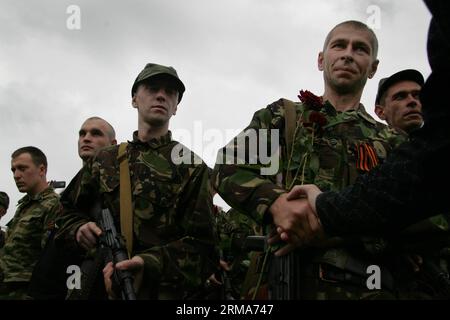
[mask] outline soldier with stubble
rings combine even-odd
[[[234,208],[251,216],[256,221],[262,221],[264,225],[284,226],[294,220],[297,213],[302,210],[312,212],[308,202],[291,191],[299,185],[315,183],[325,190],[338,190],[352,183],[361,174],[371,171],[386,159],[387,155],[406,138],[394,130],[374,120],[365,110],[360,101],[366,82],[375,75],[379,62],[377,58],[378,42],[375,33],[359,21],[346,21],[336,26],[330,31],[318,56],[318,67],[323,73],[325,91],[321,97],[302,90],[297,103],[282,99],[256,112],[250,124],[241,136],[252,130],[258,131],[260,136],[267,130],[267,144],[280,143],[279,169],[274,175],[263,174],[264,164],[241,163],[243,159],[235,158],[233,162],[223,161],[216,165],[216,186],[221,197]],[[295,267],[302,286],[297,288],[297,299],[363,299],[392,298],[392,292],[381,290],[370,291],[366,286],[366,265],[380,263],[378,249],[382,240],[362,237],[351,241],[341,239],[334,243],[318,244],[301,253],[301,264]],[[253,149],[233,141],[222,150],[228,156],[233,149],[237,155],[245,154],[247,159],[261,159],[263,154],[249,154]],[[269,132],[279,130],[280,141],[272,141]],[[312,229],[320,228],[320,221],[311,218]],[[289,245],[281,249],[279,253],[293,246]],[[293,122],[291,136],[288,129]],[[387,282],[386,289],[391,286]]]

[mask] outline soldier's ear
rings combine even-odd
[[[371,68],[371,72],[370,70],[368,78],[371,79],[373,78],[376,73],[379,63],[379,60],[376,60],[372,63]]]
[[[374,110],[378,117],[382,120],[386,120],[386,117],[384,111],[384,107],[378,104],[375,105],[375,110]]]
[[[39,175],[42,177],[46,176],[47,170],[47,168],[43,165],[45,164],[40,164],[39,167]]]
[[[323,66],[324,56],[323,52],[320,52],[318,56],[318,68],[321,72],[322,71],[324,70]]]
[[[177,110],[178,106],[176,106],[173,112],[173,115],[176,115]]]
[[[136,93],[132,98],[132,104],[133,108],[137,108],[138,106],[136,100]]]

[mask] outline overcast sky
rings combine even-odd
[[[102,116],[115,127],[120,142],[129,139],[137,126],[137,115],[130,103],[130,90],[136,76],[148,62],[174,66],[187,88],[177,114],[171,121],[171,129],[176,137],[204,158],[209,165],[213,166],[217,149],[226,144],[233,135],[247,125],[255,111],[282,97],[296,101],[299,89],[307,89],[319,95],[323,93],[322,75],[317,68],[317,57],[327,33],[337,23],[347,20],[359,20],[373,26],[380,42],[379,69],[374,79],[368,82],[362,100],[369,112],[373,114],[373,103],[379,79],[405,68],[416,68],[426,76],[430,73],[426,55],[426,38],[430,15],[422,1],[417,0],[170,0],[122,1],[0,0],[0,137],[0,189],[10,194],[11,202],[7,215],[0,222],[3,227],[12,217],[22,194],[17,191],[10,169],[10,155],[16,148],[33,145],[43,150],[49,160],[48,179],[69,181],[82,166],[77,154],[77,133],[83,121],[90,116]],[[77,7],[81,12],[78,20]],[[77,6],[73,12],[71,5]]]

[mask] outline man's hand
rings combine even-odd
[[[300,198],[289,200],[288,198],[288,194],[283,194],[277,198],[277,199],[271,206],[269,210],[271,212],[275,226],[280,227],[284,230],[288,232],[295,231],[302,222],[299,217],[301,217],[305,212],[312,211],[306,198]]]
[[[314,213],[316,213],[317,212],[316,207],[316,199],[318,195],[322,193],[322,191],[315,185],[303,185],[299,186],[294,186],[288,194],[288,200],[296,199],[307,196],[306,197],[308,200],[310,206]]]
[[[268,242],[269,245],[275,244],[281,241],[283,241],[288,244],[285,245],[281,248],[274,252],[275,256],[282,256],[289,253],[294,250],[295,250],[295,248],[301,244],[298,238],[299,237],[296,237],[295,233],[290,233],[288,237],[288,232],[284,231],[281,227],[277,227],[277,229],[272,231],[269,235]],[[283,234],[283,239],[282,237]]]
[[[207,285],[221,286],[223,283],[217,279],[215,274],[212,274],[207,280]],[[223,260],[220,260],[220,269],[227,271],[227,272],[231,270],[231,269],[227,262]]]
[[[93,222],[88,222],[80,227],[77,231],[76,236],[76,240],[79,245],[83,248],[87,250],[89,250],[95,247],[97,242],[97,237],[101,236],[102,230]]]
[[[404,259],[412,270],[413,272],[417,273],[421,271],[423,263],[423,259],[422,256],[415,254],[403,254],[401,257]]]
[[[112,281],[111,277],[112,277],[116,267],[118,271],[119,270],[128,270],[133,274],[134,278],[134,282],[133,287],[134,285],[135,292],[138,292],[141,286],[144,272],[144,261],[140,256],[135,256],[130,260],[125,260],[118,263],[114,267],[112,262],[110,262],[104,267],[103,271],[105,287],[109,298],[111,299],[115,299],[117,298],[112,287]]]
[[[323,238],[324,234],[320,221],[315,212],[315,201],[317,197],[321,192],[315,185],[306,185],[302,186],[296,186],[287,194],[283,194],[274,202],[270,208],[273,217],[274,223],[277,227],[278,237],[275,235],[270,238],[269,243],[274,243],[281,239],[289,244],[276,252],[277,255],[282,255],[291,251],[297,246],[311,243],[319,239]]]

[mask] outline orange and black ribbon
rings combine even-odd
[[[358,170],[361,170],[367,172],[371,170],[379,164],[379,161],[376,153],[372,145],[371,145],[367,143],[362,143],[358,145],[355,145],[356,155],[356,165]]]

